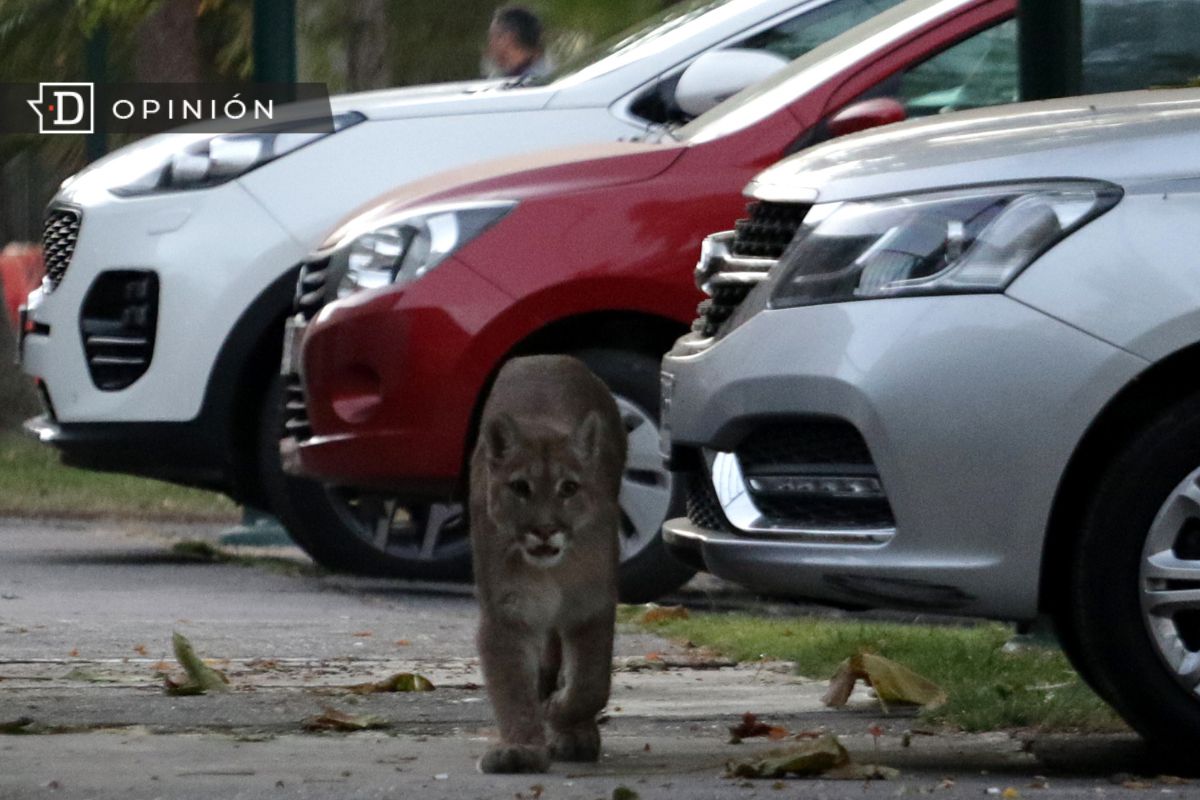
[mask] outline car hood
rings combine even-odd
[[[508,80],[480,80],[465,82],[436,84],[342,95],[331,98],[333,113],[356,111],[363,114],[369,119],[385,119],[532,110],[546,106],[557,92],[552,85],[541,87],[513,87]]]
[[[1135,92],[1072,98],[985,109],[901,123],[829,142],[787,159],[759,174],[745,192],[763,200],[823,202],[857,199],[971,184],[1042,178],[1086,178],[1106,180],[1126,186],[1200,175],[1200,89]]]
[[[664,172],[687,148],[677,143],[656,144],[627,142],[615,142],[580,146],[494,160],[442,173],[405,185],[377,198],[346,217],[326,238],[319,251],[327,251],[402,214],[424,207],[497,200],[519,201],[538,196],[562,197],[570,193],[644,181]]]

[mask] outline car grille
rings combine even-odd
[[[690,522],[699,528],[706,530],[721,531],[730,529],[707,476],[701,473],[691,476],[688,496],[686,500],[686,515]]]
[[[284,376],[283,396],[282,400],[283,404],[282,436],[294,438],[298,442],[303,442],[312,437],[312,431],[307,412],[307,404],[302,382],[299,376],[294,374]]]
[[[737,447],[736,454],[754,504],[765,517],[787,527],[833,529],[894,527],[895,521],[888,499],[877,493],[858,496],[848,493],[827,496],[819,493],[780,493],[757,488],[755,478],[790,478],[821,480],[826,475],[838,480],[865,481],[878,486],[879,474],[865,441],[857,429],[847,421],[827,419],[807,419],[802,421],[768,424],[755,431]]]
[[[760,201],[748,205],[749,217],[736,221],[734,238],[729,251],[733,256],[778,260],[794,237],[810,207],[802,203],[781,203]],[[712,280],[711,296],[698,306],[699,317],[693,324],[693,330],[705,337],[715,337],[727,332],[723,327],[756,284],[752,283],[721,284],[719,274]]]
[[[748,207],[749,217],[737,221],[732,251],[734,255],[778,260],[795,235],[810,207],[808,204],[758,201]]]
[[[331,280],[330,259],[326,257],[303,263],[300,268],[293,304],[293,313],[305,323],[311,322],[325,305],[332,300],[331,289],[335,288],[335,282]],[[303,442],[312,437],[312,431],[307,409],[307,399],[300,376],[291,371],[283,376],[281,436]],[[292,365],[285,365],[286,370]]]
[[[298,278],[294,302],[294,312],[301,315],[306,322],[311,321],[327,303],[334,299],[330,295],[330,259],[327,257],[302,264]]]
[[[81,309],[80,326],[89,373],[95,386],[103,391],[118,391],[131,385],[148,370],[153,356],[156,333],[159,298],[159,280],[153,272],[142,270],[121,270],[101,272],[90,288]]]
[[[56,289],[63,279],[72,258],[81,226],[82,216],[78,210],[58,207],[50,209],[45,217],[42,235],[42,245],[47,285],[50,290]]]

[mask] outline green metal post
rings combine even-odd
[[[253,11],[253,46],[254,78],[256,82],[295,83],[297,70],[296,59],[296,11],[295,0],[254,0]]]
[[[1082,93],[1082,0],[1020,0],[1018,13],[1019,27],[1019,50],[1022,100],[1035,100],[1078,95]]]

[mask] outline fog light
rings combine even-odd
[[[788,475],[779,476],[753,476],[748,478],[749,488],[756,494],[783,496],[817,496],[841,499],[881,499],[885,497],[881,482],[877,478],[853,476],[819,475],[806,476]]]
[[[383,403],[381,377],[372,369],[363,365],[348,365],[339,372],[331,400],[332,408],[339,418],[351,424],[361,424],[369,421]]]

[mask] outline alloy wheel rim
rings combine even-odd
[[[334,507],[356,536],[377,551],[387,556],[431,563],[463,557],[470,553],[469,537],[462,504],[435,503],[405,506],[398,498],[346,489],[329,488]]]
[[[1178,485],[1163,504],[1150,527],[1143,549],[1140,566],[1139,585],[1143,619],[1159,654],[1178,683],[1191,694],[1200,693],[1200,469],[1197,469]]]
[[[656,419],[635,403],[617,394],[615,399],[628,436],[628,454],[621,484],[620,501],[623,524],[620,539],[620,561],[624,562],[637,556],[658,536],[671,506],[673,494],[673,476],[666,468],[659,449],[660,441],[658,424]]]
[[[406,506],[397,498],[340,488],[327,488],[340,515],[356,535],[382,554],[412,560],[434,562],[467,554],[470,548],[468,530],[462,504],[435,504]],[[670,508],[673,491],[673,477],[664,464],[659,451],[659,430],[654,417],[628,399],[616,395],[617,406],[628,437],[628,455],[621,483],[620,499],[622,522],[620,534],[620,560],[624,562],[640,554],[657,536]]]

